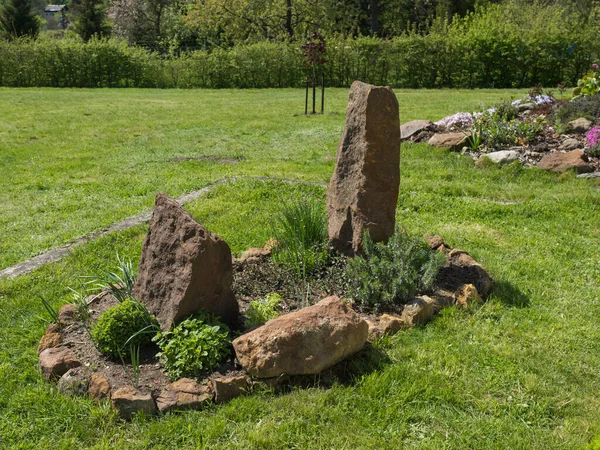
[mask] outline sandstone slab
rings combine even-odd
[[[454,151],[461,150],[467,141],[467,134],[460,132],[454,132],[450,133],[440,133],[433,135],[429,140],[427,144],[434,147],[452,150]]]
[[[448,261],[443,265],[438,274],[437,283],[440,288],[453,292],[455,292],[462,286],[466,284],[473,284],[482,298],[486,298],[490,292],[493,286],[493,279],[481,264],[480,264],[466,252],[458,249],[452,249],[448,254]]]
[[[111,387],[108,381],[105,376],[100,373],[95,373],[91,375],[88,388],[88,394],[93,400],[100,401],[110,396]]]
[[[327,207],[329,240],[337,252],[349,255],[360,253],[364,231],[368,231],[374,241],[385,241],[393,234],[395,223],[395,210],[399,192],[400,172],[400,130],[398,104],[395,94],[389,87],[379,87],[355,81],[350,90],[346,116],[346,124],[337,150],[336,165],[327,190]]]
[[[161,193],[156,196],[155,207],[150,223],[150,228],[144,244],[139,265],[139,274],[133,289],[133,296],[146,305],[149,311],[156,316],[163,330],[167,330],[174,323],[202,309],[214,314],[230,325],[235,325],[239,314],[238,305],[231,289],[233,271],[231,252],[226,242],[203,227],[174,200]]]
[[[250,375],[260,378],[269,378],[284,375],[316,374],[362,349],[366,341],[368,333],[368,325],[343,301],[334,296],[322,300],[315,305],[272,319],[264,325],[234,340],[233,344],[237,358],[243,367]]]
[[[134,415],[139,412],[142,412],[148,415],[156,414],[157,410],[156,404],[150,393],[144,393],[130,386],[123,387],[113,392],[111,399],[112,405],[114,409],[122,419],[129,420]]]
[[[166,389],[161,391],[156,400],[158,410],[162,413],[174,410],[180,410],[199,409],[209,403],[213,400],[213,391],[210,386],[201,384],[189,378],[183,378],[173,383]]]
[[[519,152],[512,150],[501,150],[503,151],[498,151],[485,154],[480,157],[480,159],[487,158],[493,162],[499,164],[504,164],[519,160]]]
[[[473,284],[466,284],[459,287],[454,294],[455,300],[456,305],[464,307],[468,306],[473,303],[480,304],[483,302],[476,288]]]
[[[90,370],[80,365],[80,367],[70,369],[58,380],[57,387],[64,394],[75,396],[80,396],[87,393],[90,379]]]
[[[582,117],[571,121],[568,124],[568,131],[575,133],[584,133],[588,131],[592,128],[593,124],[594,123],[586,118]]]
[[[49,348],[53,348],[58,347],[62,344],[62,335],[58,332],[52,332],[44,335],[41,339],[38,348],[38,354],[45,350]]]
[[[404,322],[401,317],[399,317],[387,314],[383,314],[379,320],[379,328],[384,335],[392,335],[398,333],[404,326]]]
[[[211,381],[215,394],[215,403],[223,403],[231,400],[246,393],[251,385],[249,379],[244,375],[232,375],[228,376],[214,376]]]
[[[74,353],[67,347],[57,347],[55,348],[49,348],[42,351],[39,356],[39,365],[45,379],[57,379],[66,373],[69,369],[81,366],[80,362],[76,357]]]
[[[60,326],[64,327],[70,325],[74,323],[78,320],[78,315],[77,310],[75,306],[71,304],[64,304],[60,309],[58,317],[58,322]]]
[[[563,172],[571,169],[576,171],[578,173],[587,173],[593,171],[593,167],[589,165],[582,150],[575,150],[566,153],[556,152],[545,155],[537,164],[539,168],[555,172]]]
[[[403,140],[408,139],[413,136],[423,131],[429,130],[433,126],[433,122],[429,120],[414,120],[403,124],[402,124],[400,128],[401,132],[401,139]]]
[[[432,318],[436,311],[436,305],[434,300],[427,296],[422,296],[410,300],[404,307],[402,314],[402,319],[405,324],[411,327],[424,324]]]

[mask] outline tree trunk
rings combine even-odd
[[[378,0],[369,0],[370,17],[371,27],[371,35],[376,36],[380,35],[379,13],[379,9]]]
[[[292,0],[286,0],[286,15],[285,28],[287,32],[290,39],[291,40],[292,39],[294,35],[294,31],[292,25]]]

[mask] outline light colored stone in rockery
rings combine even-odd
[[[238,360],[247,373],[257,378],[270,378],[285,374],[289,375],[316,374],[328,368],[362,349],[366,341],[368,333],[368,324],[354,312],[347,303],[334,296],[324,299],[312,306],[272,319],[264,325],[234,340],[233,345]]]
[[[148,415],[156,414],[157,408],[150,392],[144,393],[131,386],[127,386],[118,389],[112,394],[111,399],[113,408],[118,414],[121,419],[129,420],[135,413],[142,412]]]

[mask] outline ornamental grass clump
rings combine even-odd
[[[273,250],[273,262],[287,268],[298,278],[304,279],[311,273],[324,266],[329,259],[329,253],[327,247],[327,227],[325,213],[319,205],[312,201],[305,199],[282,205],[279,215],[275,219],[275,226],[272,233],[278,244]]]
[[[419,293],[430,289],[433,285],[438,272],[446,260],[445,255],[439,252],[433,252],[425,241],[420,236],[411,234],[404,230],[396,230],[395,234],[386,242],[375,243],[366,232],[364,237],[362,254],[348,261],[346,272],[347,277],[350,281],[349,294],[360,304],[377,309],[387,306],[398,305],[405,303]]]
[[[161,350],[157,355],[169,376],[173,379],[184,377],[199,377],[202,373],[212,369],[226,358],[231,352],[231,342],[229,336],[229,328],[211,315],[204,313],[187,318],[174,327],[170,331],[160,332],[153,339]]]
[[[596,157],[600,157],[600,127],[596,126],[590,130],[586,133],[586,146],[584,151],[587,155]]]

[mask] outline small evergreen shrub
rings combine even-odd
[[[141,303],[134,299],[130,298],[107,310],[101,315],[92,329],[91,336],[99,350],[104,354],[114,358],[129,356],[131,347],[142,346],[149,343],[159,327],[155,317],[151,315]]]
[[[157,333],[153,340],[161,350],[157,355],[170,377],[176,379],[183,377],[199,377],[202,372],[213,368],[230,354],[229,328],[208,314],[201,314],[186,319],[177,325],[170,331]]]
[[[246,312],[247,317],[246,324],[249,328],[255,328],[261,326],[269,320],[277,317],[282,313],[278,309],[283,299],[278,293],[270,293],[265,296],[265,298],[257,300],[251,302],[250,306]]]
[[[375,308],[379,308],[385,305],[405,303],[418,293],[430,288],[433,284],[440,268],[447,258],[442,253],[432,252],[429,246],[420,236],[411,234],[403,230],[396,230],[395,234],[385,243],[374,243],[367,232],[364,237],[362,254],[348,261],[346,271],[347,277],[350,281],[349,292],[350,296],[363,305]]]
[[[550,117],[557,127],[564,129],[569,122],[578,118],[584,117],[595,122],[600,116],[600,94],[595,95],[589,95],[578,97],[569,102],[562,104]]]
[[[308,200],[303,200],[284,204],[280,213],[275,220],[276,227],[271,232],[279,244],[273,249],[273,258],[274,262],[291,270],[295,276],[304,279],[310,273],[322,267],[327,263],[329,256],[327,245],[327,229],[325,212],[315,203]]]

